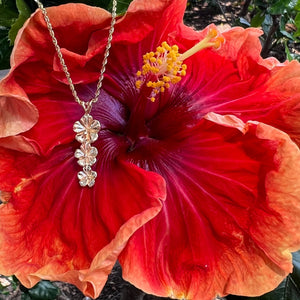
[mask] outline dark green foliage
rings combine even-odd
[[[120,15],[121,14],[125,13],[129,5],[133,0],[118,0],[118,4],[117,11]],[[108,10],[110,10],[111,12],[112,4],[112,0],[111,0],[108,6]]]
[[[14,43],[14,41],[19,30],[23,25],[24,23],[29,17],[31,13],[31,11],[29,7],[24,0],[16,0],[16,5],[18,12],[18,17],[17,19],[13,19],[8,35],[9,41],[10,39],[10,44],[13,45]]]
[[[285,45],[286,58],[289,60],[295,59],[299,59],[299,55],[290,52],[290,48],[295,48],[300,47],[300,0],[268,0],[266,1],[260,0],[247,1],[249,5],[247,11],[244,11],[238,23],[244,27],[261,27],[264,32],[262,39],[263,48],[262,51],[262,56],[267,57],[271,49],[275,47],[279,44]],[[244,18],[250,18],[250,22]]]
[[[8,38],[8,35],[9,29],[5,27],[1,27],[0,25],[0,69],[6,69],[10,67],[9,61],[12,48],[10,45]]]
[[[30,289],[22,288],[22,300],[54,300],[58,297],[59,293],[59,289],[52,284],[51,282],[44,280],[38,283],[32,288]]]

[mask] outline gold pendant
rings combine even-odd
[[[74,155],[78,160],[78,164],[83,167],[83,170],[78,173],[78,177],[80,186],[84,187],[86,186],[91,187],[95,184],[95,180],[97,176],[97,172],[93,171],[90,167],[96,163],[96,157],[98,153],[97,148],[90,145],[98,139],[98,133],[101,128],[100,122],[98,120],[94,120],[92,116],[86,112],[80,120],[75,122],[73,126],[73,130],[76,134],[75,139],[82,144],[81,145],[80,148],[76,150]]]

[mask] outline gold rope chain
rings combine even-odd
[[[76,91],[72,80],[67,66],[63,57],[60,46],[59,46],[51,23],[46,10],[43,5],[39,0],[34,0],[42,12],[50,34],[62,67],[69,84],[70,89],[75,100],[79,104],[83,107],[86,112],[91,109],[92,104],[98,101],[106,67],[110,49],[111,48],[111,44],[113,37],[114,28],[116,20],[117,0],[113,0],[112,13],[111,12],[112,17],[106,46],[99,79],[96,90],[94,98],[87,102],[80,100]]]
[[[90,145],[98,139],[98,133],[101,129],[101,125],[99,121],[94,119],[90,114],[91,113],[92,105],[98,101],[106,67],[108,58],[110,51],[116,19],[117,0],[113,0],[112,15],[111,23],[101,69],[100,72],[100,76],[98,81],[94,98],[88,101],[83,101],[79,98],[62,54],[61,49],[58,43],[46,10],[43,5],[39,0],[35,0],[42,12],[51,37],[61,64],[69,85],[70,89],[75,100],[78,104],[82,106],[85,112],[81,119],[75,122],[73,126],[73,130],[76,134],[75,139],[81,144],[80,148],[75,151],[74,156],[78,159],[78,163],[83,169],[77,175],[81,188],[86,186],[91,187],[95,184],[95,180],[98,173],[90,168],[96,163],[98,152],[97,148]]]

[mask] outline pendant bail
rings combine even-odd
[[[82,102],[81,104],[84,110],[86,115],[89,115],[91,111],[92,107],[92,102],[90,101],[88,102]]]

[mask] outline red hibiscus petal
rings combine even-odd
[[[273,75],[266,84],[266,97],[275,99],[276,101],[269,110],[264,119],[268,123],[287,132],[298,145],[300,145],[300,127],[299,118],[300,108],[299,104],[300,94],[300,64],[296,61],[292,61],[292,62],[283,67],[284,66],[279,66],[273,71]]]
[[[35,107],[31,104],[23,90],[19,88],[15,81],[8,76],[7,78],[3,79],[0,85],[0,105],[1,109],[0,130],[0,138],[9,136],[14,135],[27,130],[31,128],[36,122],[38,117],[38,113]]]
[[[300,245],[299,225],[300,227],[299,182],[300,158],[299,150],[286,134],[265,124],[249,122],[245,124],[234,116],[222,116],[211,113],[195,127],[172,137],[162,146],[153,144],[152,158],[142,144],[132,156],[131,160],[144,168],[157,172],[165,178],[167,185],[167,197],[165,205],[159,215],[136,232],[120,256],[124,278],[148,293],[182,299],[197,299],[210,300],[218,295],[234,294],[256,296],[271,290],[292,270],[290,251],[296,250]],[[169,147],[167,152],[164,147]]]
[[[97,80],[99,76],[99,66],[102,60],[103,54],[107,39],[111,16],[107,11],[96,7],[92,7],[81,4],[68,4],[60,6],[47,8],[48,14],[59,44],[72,77],[74,83],[89,82]],[[18,74],[22,75],[26,70],[30,70],[33,84],[38,79],[34,78],[41,64],[45,64],[42,72],[48,72],[48,75],[43,74],[43,79],[48,78],[48,83],[51,84],[51,79],[55,78],[62,82],[67,83],[65,76],[58,59],[46,25],[41,12],[38,10],[27,22],[16,38],[15,47],[12,56],[12,66]],[[113,39],[113,43],[120,42],[134,43],[140,40],[153,30],[157,19],[160,23],[162,32],[166,26],[171,30],[175,29],[182,18],[186,4],[185,0],[176,1],[176,4],[170,0],[163,2],[159,0],[151,1],[152,2],[137,0],[132,2],[125,16],[118,21],[116,25]],[[74,38],[74,36],[80,36],[80,39]],[[18,68],[22,65],[21,69]]]
[[[132,1],[125,15],[115,27],[114,38],[114,42],[121,41],[126,44],[130,44],[138,42],[144,39],[149,33],[154,31],[158,33],[158,37],[165,36],[170,32],[177,29],[182,20],[186,6],[186,0],[178,0],[175,2],[171,0],[162,1],[160,0],[147,1],[141,0]],[[93,34],[90,40],[89,48],[89,52],[97,51],[99,47],[99,38],[102,39],[107,37],[108,34],[100,31]],[[122,59],[126,60],[126,56]],[[159,24],[159,27],[156,25]]]
[[[70,52],[84,55],[87,50],[88,42],[90,38],[90,33],[104,27],[109,24],[111,16],[108,12],[100,8],[88,6],[83,4],[78,4],[70,3],[70,4],[47,8],[47,11],[60,46]],[[22,63],[31,60],[32,62],[41,60],[48,63],[53,61],[55,51],[54,46],[50,47],[48,45],[53,45],[45,22],[41,11],[37,10],[35,14],[28,20],[16,38],[14,50],[12,54],[12,67],[15,68]]]
[[[224,32],[223,33],[226,43],[222,46],[218,52],[222,56],[227,58],[227,59],[236,61],[242,78],[246,78],[249,77],[249,69],[247,73],[247,68],[249,68],[249,59],[250,59],[267,68],[272,69],[276,66],[281,64],[276,58],[272,57],[265,59],[263,59],[260,55],[262,47],[259,38],[263,33],[262,31],[256,28],[250,28],[244,29],[239,27],[235,27],[231,29]]]
[[[40,117],[36,125],[29,131],[23,134],[23,136],[30,140],[33,145],[44,155],[49,154],[55,146],[66,144],[70,144],[74,139],[73,124],[80,119],[83,113],[77,103],[68,103],[53,99],[48,99],[46,100],[40,99],[34,102],[39,112]]]
[[[166,205],[157,218],[137,232],[123,256],[130,260],[123,263],[126,277],[140,287],[150,292],[177,297],[213,297],[217,293],[259,294],[274,287],[291,268],[289,251],[300,245],[296,230],[299,226],[297,201],[298,164],[295,160],[297,149],[284,134],[265,125],[250,123],[246,126],[235,118],[210,115],[207,120],[200,120],[208,112],[236,114],[244,121],[254,119],[275,125],[297,138],[298,100],[296,84],[288,85],[298,77],[296,69],[278,64],[274,59],[262,60],[259,54],[258,30],[232,29],[225,33],[226,45],[218,51],[207,49],[188,59],[188,74],[179,84],[174,86],[145,111],[149,134],[138,142],[128,154],[133,162],[144,168],[161,174],[167,181],[168,197]],[[143,53],[153,50],[164,40],[179,44],[182,52],[206,34],[193,32],[181,23],[186,1],[155,1],[134,0],[126,15],[117,21],[110,58],[113,63],[107,66],[104,88],[114,99],[107,94],[94,107],[93,116],[100,121],[104,129],[97,145],[102,158],[97,167],[101,184],[95,188],[97,194],[113,196],[87,197],[78,186],[75,164],[69,161],[75,149],[63,149],[72,139],[71,128],[74,121],[79,119],[80,107],[77,111],[40,12],[34,14],[17,38],[17,44],[12,57],[13,69],[9,78],[14,78],[14,94],[27,96],[39,110],[40,118],[35,127],[18,138],[17,145],[12,144],[16,139],[1,140],[2,145],[11,149],[47,155],[44,159],[31,154],[18,154],[14,162],[9,150],[4,151],[8,165],[3,170],[15,169],[13,177],[2,174],[0,197],[9,204],[1,207],[0,217],[8,223],[3,239],[9,244],[10,256],[15,250],[16,242],[22,239],[20,260],[10,257],[7,268],[19,275],[25,283],[32,285],[38,277],[73,282],[89,295],[96,295],[124,243],[118,232],[126,241],[143,222],[132,228],[129,223],[145,206],[124,217],[120,211],[125,206],[127,210],[139,200],[129,198],[128,194],[119,208],[119,197],[111,186],[132,187],[134,179],[140,177],[139,187],[128,192],[139,198],[156,190],[163,197],[162,187],[140,190],[146,177],[161,187],[163,180],[116,159],[120,153],[126,159],[128,153],[123,141],[112,142],[106,129],[124,138],[124,123],[138,111],[133,111],[136,102],[144,96],[135,89],[135,73],[141,66]],[[110,15],[102,10],[81,5],[68,5],[49,9],[49,15],[77,89],[83,100],[88,100],[93,96],[107,38]],[[95,228],[99,228],[105,238],[99,241],[92,237]],[[100,212],[90,217],[90,198]],[[40,213],[41,207],[46,211],[50,204],[50,220]],[[158,203],[152,205],[151,218],[158,212]],[[30,244],[31,238],[36,242],[30,253],[25,242]],[[131,180],[123,173],[144,175]],[[132,231],[123,237],[123,225]],[[40,244],[45,245],[46,253],[41,253]],[[96,283],[96,272],[101,279],[100,285]],[[72,224],[67,228],[61,225],[68,224],[70,218]],[[112,144],[116,146],[115,153],[111,153]],[[0,261],[6,261],[3,248],[2,257]],[[83,229],[88,228],[85,241]],[[95,199],[108,200],[99,204]],[[76,252],[75,261],[69,258]],[[79,227],[78,215],[83,221]],[[103,233],[107,225],[111,230]],[[67,190],[71,199],[64,196]],[[287,201],[282,204],[282,194]],[[108,258],[104,257],[116,248]],[[282,76],[285,69],[289,75]],[[289,163],[297,168],[288,168]],[[53,118],[56,111],[59,118]],[[39,202],[38,193],[43,201]]]
[[[72,134],[70,130],[74,121],[80,118],[80,107],[76,113],[73,98],[66,81],[65,75],[62,70],[41,12],[38,10],[26,23],[18,35],[12,55],[12,69],[10,74],[11,82],[3,82],[5,88],[14,81],[14,94],[27,96],[37,106],[40,115],[39,122],[32,130],[23,136],[32,141],[32,147],[44,154],[49,153],[56,145],[69,142]],[[103,50],[106,42],[111,15],[109,13],[101,9],[80,4],[68,4],[53,8],[48,8],[48,14],[74,83],[85,83],[83,89],[81,85],[75,86],[83,100],[90,100],[94,94],[94,85],[90,91],[85,90],[86,83],[94,82],[99,78],[99,65],[102,60]],[[169,1],[162,2],[157,0],[152,2],[138,1],[133,1],[125,16],[119,20],[114,36],[114,43],[126,41],[132,43],[137,41],[154,29],[154,20],[162,20],[169,29],[175,29],[182,18],[186,2],[182,0],[176,3]],[[23,125],[21,129],[12,133],[17,133],[28,130],[37,121],[37,109],[33,114],[28,114],[31,118],[28,126]],[[24,107],[22,116],[18,117],[20,108],[16,107],[11,113],[18,119],[24,120],[27,114]],[[44,101],[50,99],[54,102],[46,105]],[[16,127],[19,122],[8,122]],[[54,112],[58,114],[57,119],[53,120]],[[55,132],[59,132],[59,139],[55,138]],[[141,26],[136,26],[137,21],[142,21]],[[74,36],[80,36],[80,39],[74,39]],[[68,103],[72,103],[72,107],[67,107]],[[118,68],[123,68],[121,63]],[[134,29],[135,34],[131,35]],[[10,135],[7,133],[2,136]]]
[[[233,28],[223,33],[226,42],[219,50],[207,49],[198,53],[186,60],[187,67],[187,76],[172,90],[173,94],[168,98],[174,101],[171,105],[172,109],[162,111],[156,122],[155,127],[160,128],[170,128],[174,133],[174,128],[179,130],[196,123],[207,113],[212,111],[221,114],[234,114],[244,121],[255,120],[271,125],[288,133],[299,146],[300,142],[299,122],[300,76],[300,65],[297,61],[281,64],[275,58],[262,59],[260,55],[261,46],[258,37],[262,32],[253,28],[247,30],[240,28]],[[197,32],[182,26],[178,32],[170,34],[170,43],[179,44],[181,51],[186,50],[204,37],[207,31]],[[161,132],[160,136],[169,136],[170,132]],[[189,112],[182,115],[183,111]]]
[[[68,86],[65,75],[57,58],[56,52],[41,12],[42,11],[38,10],[27,22],[18,35],[15,42],[15,46],[11,58],[12,66],[11,73],[19,87],[20,90],[24,90],[30,100],[41,97],[46,94],[51,95],[55,99],[62,101],[74,101]],[[48,13],[55,32],[56,37],[64,55],[65,60],[72,77],[74,83],[85,81],[89,82],[96,80],[99,76],[99,60],[93,62],[87,66],[86,65],[90,57],[85,55],[92,32],[105,28],[109,25],[111,17],[109,13],[102,9],[81,4],[70,4],[57,7],[48,8]],[[82,69],[86,67],[84,71]]]
[[[1,138],[0,141],[0,142],[1,147],[8,148],[6,149],[16,150],[21,152],[38,154],[40,153],[40,149],[35,145],[34,141],[20,135],[16,135],[18,136],[10,136],[5,138]]]
[[[97,166],[98,175],[97,182],[93,189],[80,187],[77,178],[78,169],[74,163],[74,151],[71,147],[58,149],[45,159],[33,154],[26,154],[1,148],[0,173],[0,199],[5,203],[0,205],[0,274],[15,274],[25,286],[32,287],[39,279],[59,280],[73,283],[84,292],[87,296],[94,297],[98,296],[118,256],[133,233],[145,223],[155,216],[161,210],[161,202],[165,197],[165,181],[157,174],[145,171],[129,163],[110,158],[116,150],[107,135],[105,143],[97,145],[100,150],[102,146],[102,160]]]

